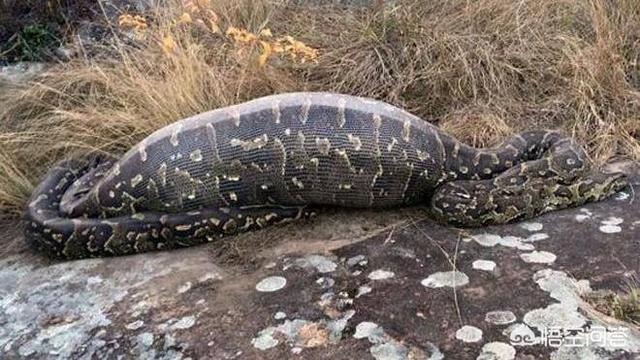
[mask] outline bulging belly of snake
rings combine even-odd
[[[551,131],[533,131],[511,136],[492,149],[476,149],[465,145],[418,118],[396,107],[369,99],[326,93],[292,93],[268,97],[202,114],[179,121],[152,134],[119,158],[95,157],[67,160],[57,165],[34,191],[27,212],[26,238],[31,244],[52,256],[67,258],[118,255],[190,245],[307,216],[308,205],[330,205],[360,208],[381,208],[413,204],[426,204],[437,219],[464,226],[478,226],[527,218],[552,210],[603,199],[626,185],[626,179],[620,174],[607,175],[590,170],[584,151],[574,140]]]

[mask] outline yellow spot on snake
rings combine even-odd
[[[393,148],[398,142],[396,138],[392,137],[391,142],[389,143],[387,147],[387,151],[390,152],[394,149]]]
[[[355,151],[357,151],[361,150],[362,144],[362,142],[360,138],[351,134],[347,134],[348,141],[353,145]]]
[[[275,213],[270,213],[266,215],[265,216],[265,220],[270,221],[270,220],[278,217],[279,216]]]
[[[382,120],[379,114],[373,114],[372,119],[373,117],[373,123],[376,130],[380,128],[381,126]]]
[[[191,229],[192,225],[188,224],[183,224],[185,225],[177,225],[175,228],[176,230],[181,231],[187,231]]]
[[[210,218],[209,217],[209,221],[216,226],[220,226],[219,225],[221,222],[221,220],[217,218],[212,218],[214,217]]]
[[[178,123],[172,128],[172,132],[169,140],[171,144],[175,147],[177,147],[179,143],[178,139],[178,135],[182,127],[182,124]]]
[[[302,108],[302,112],[301,121],[302,124],[306,124],[306,123],[308,120],[310,108],[312,104],[310,99],[307,98]]]
[[[132,188],[137,186],[143,179],[143,176],[140,174],[137,175],[131,179],[131,186]]]
[[[403,125],[402,135],[403,139],[405,142],[409,142],[410,139],[411,123],[409,120],[405,120],[405,121]]]
[[[203,157],[200,149],[197,149],[190,154],[190,159],[195,162],[199,162],[202,161]]]
[[[328,155],[330,150],[331,144],[328,138],[322,138],[316,137],[315,141],[319,151],[324,155]]]
[[[279,101],[275,101],[272,105],[272,115],[274,116],[276,125],[277,124],[280,124],[281,118],[281,113],[279,105]]]
[[[222,227],[224,231],[229,232],[230,232],[234,231],[237,227],[237,222],[233,219],[229,219],[228,221],[224,223]]]
[[[115,176],[119,176],[121,172],[120,171],[120,166],[119,164],[115,164],[113,167],[113,173]]]
[[[338,156],[347,161],[349,161],[349,158],[346,151],[342,149],[335,149],[335,152]]]
[[[230,200],[235,201],[239,200],[238,199],[237,194],[234,192],[229,192],[229,196]]]
[[[134,213],[136,214],[132,214],[131,217],[133,219],[140,220],[144,220],[145,218],[144,214],[140,213]]]
[[[157,171],[161,181],[162,186],[166,186],[167,179],[166,177],[167,167],[166,163],[162,163]]]
[[[246,141],[235,138],[230,141],[230,146],[239,146],[243,148],[243,150],[247,151],[256,149],[260,149],[265,146],[268,142],[268,138],[267,134],[264,134],[252,140]]]
[[[296,178],[298,177],[294,177],[290,180],[292,180],[293,184],[297,186],[298,188],[303,189],[304,189],[304,185],[301,181]]]
[[[346,100],[342,98],[338,100],[338,126],[341,128],[345,125],[346,121],[345,109],[346,105]]]
[[[146,143],[144,140],[139,144],[138,152],[139,150],[140,157],[142,162],[144,162],[147,160]]]
[[[234,125],[237,127],[241,126],[240,125],[240,115],[236,107],[234,106],[227,109],[227,113],[232,117]]]

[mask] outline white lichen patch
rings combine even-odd
[[[580,293],[588,290],[588,282],[583,281],[578,282],[571,279],[563,272],[548,269],[538,271],[534,274],[533,279],[540,287],[543,290],[549,292],[550,296],[560,302],[554,303],[544,308],[536,309],[529,312],[525,315],[523,319],[526,324],[539,330],[543,330],[549,328],[557,328],[574,329],[583,326],[586,322],[586,318],[577,311],[579,302],[581,302]]]
[[[528,231],[533,232],[538,232],[542,230],[544,225],[538,222],[526,222],[520,224],[520,227]]]
[[[299,258],[294,261],[293,265],[300,268],[307,269],[313,268],[320,273],[327,273],[335,271],[338,265],[328,257],[314,254],[311,254],[303,258]],[[285,266],[285,270],[288,269],[289,266]]]
[[[611,216],[606,219],[601,221],[602,224],[607,225],[618,225],[623,223],[624,221],[623,219],[618,217]]]
[[[210,272],[203,275],[199,278],[198,277],[198,282],[205,282],[209,281],[222,280],[223,278],[221,274],[214,272]]]
[[[384,335],[384,331],[378,324],[371,322],[362,322],[355,326],[357,327],[353,336],[356,339],[361,339],[366,338],[373,342],[378,342],[382,339]]]
[[[286,283],[287,283],[286,278],[279,276],[271,276],[261,280],[261,281],[257,283],[255,287],[257,291],[262,292],[272,292],[277,291],[285,287]]]
[[[618,233],[622,231],[622,229],[620,226],[614,225],[603,225],[599,227],[599,230],[604,233],[610,234],[614,233]]]
[[[132,300],[127,304],[132,319],[154,306],[141,301],[137,303],[129,295],[154,284],[156,279],[173,272],[180,272],[182,267],[192,268],[182,263],[167,266],[167,254],[147,258],[145,262],[122,259],[94,259],[48,264],[44,263],[36,267],[28,265],[34,258],[20,256],[6,257],[0,261],[0,333],[0,358],[4,354],[11,354],[23,358],[71,358],[79,356],[78,349],[83,349],[82,358],[104,357],[104,340],[99,338],[107,332],[100,332],[103,328],[116,325],[134,331],[145,324],[142,320],[131,320],[124,323],[112,324],[111,313],[116,303]],[[110,273],[108,277],[100,275]],[[131,349],[134,354],[137,348]]]
[[[575,215],[575,220],[579,222],[583,222],[592,217],[592,212],[585,208],[582,208],[578,211],[580,211],[580,214]]]
[[[472,235],[471,238],[472,239],[477,243],[482,246],[488,247],[492,247],[496,245],[500,242],[501,236],[499,235],[491,234],[483,233],[485,234]]]
[[[359,287],[357,292],[355,296],[355,298],[358,298],[362,296],[371,292],[372,290],[371,286],[363,285]]]
[[[544,251],[532,251],[534,252],[520,254],[520,256],[525,262],[530,263],[537,263],[546,264],[553,263],[557,257],[552,253]]]
[[[499,245],[512,248],[516,248],[523,251],[530,251],[536,248],[531,244],[525,243],[523,238],[518,237],[514,236],[502,236],[495,234],[489,234],[486,233],[482,234],[474,235],[469,238],[465,238],[464,241],[474,241],[480,245],[486,247],[491,247]]]
[[[154,337],[153,333],[145,332],[140,334],[136,337],[136,342],[144,349],[146,349],[152,346],[154,342]]]
[[[178,293],[182,294],[188,291],[192,288],[192,283],[189,281],[179,287],[178,289]]]
[[[486,271],[490,271],[488,272],[494,271],[496,267],[496,263],[494,261],[488,260],[475,260],[472,264],[472,268],[477,270]]]
[[[340,317],[332,320],[323,319],[314,322],[303,319],[286,320],[281,325],[269,327],[260,331],[256,337],[250,340],[254,347],[261,350],[266,350],[277,346],[283,339],[290,347],[307,348],[319,347],[337,343],[342,338],[342,334],[347,325],[350,318],[356,313],[353,309],[342,313]]]
[[[136,330],[140,328],[144,325],[144,321],[140,320],[137,320],[126,325],[125,327],[130,330]]]
[[[480,341],[482,338],[483,333],[482,330],[476,327],[468,325],[464,326],[455,332],[456,339],[460,340],[466,343],[472,343]]]
[[[188,329],[195,325],[196,321],[196,317],[192,315],[188,316],[183,317],[171,325],[171,329],[177,330],[181,330]]]
[[[514,313],[510,311],[492,311],[485,314],[485,321],[492,324],[497,325],[504,325],[512,323],[516,321],[516,317]]]
[[[559,360],[582,359],[605,360],[614,357],[626,358],[620,352],[620,350],[632,355],[640,352],[640,337],[622,323],[618,323],[611,329],[611,325],[603,323],[600,318],[586,318],[584,314],[590,314],[590,311],[581,311],[580,308],[585,305],[580,295],[590,290],[589,282],[585,280],[576,281],[563,272],[550,269],[545,269],[534,273],[533,280],[554,299],[559,301],[548,306],[530,311],[523,318],[524,323],[542,333],[548,335],[549,329],[573,330],[580,329],[571,339],[564,339],[551,355],[551,359]],[[619,334],[618,341],[609,341],[613,338],[602,333],[604,331],[615,331]],[[531,339],[531,332],[524,328],[520,328],[521,339]],[[537,338],[532,343],[543,341],[543,338]],[[582,344],[580,347],[572,344]],[[588,327],[583,327],[589,323]]]
[[[571,278],[565,273],[561,271],[557,271],[550,269],[545,269],[537,271],[533,276],[533,279],[541,289],[549,293],[550,297],[551,297],[566,305],[577,307],[582,302],[581,298],[581,294],[587,293],[591,291],[590,285],[588,280],[575,280]]]
[[[269,327],[269,328],[262,330],[256,337],[251,340],[252,345],[256,348],[260,350],[267,350],[276,346],[279,344],[279,341],[273,337],[276,329],[275,327]]]
[[[372,322],[361,322],[356,326],[356,330],[353,337],[357,339],[367,339],[373,346],[370,347],[370,352],[374,359],[379,360],[399,360],[422,359],[427,359],[427,352],[414,346],[408,346],[403,342],[398,341],[387,334],[382,327]],[[427,344],[428,352],[432,356],[428,359],[444,359],[443,355],[434,344]]]
[[[347,259],[346,263],[348,267],[353,267],[357,265],[362,266],[366,266],[368,262],[367,258],[363,255],[357,255]]]
[[[421,281],[422,285],[429,288],[454,287],[464,286],[464,285],[468,284],[469,280],[468,276],[462,272],[456,271],[447,271],[445,272],[439,272],[432,274],[426,278]]]
[[[606,219],[601,221],[601,225],[602,224],[599,228],[601,232],[610,234],[614,233],[618,233],[622,231],[621,224],[625,221],[621,218],[612,216]]]
[[[274,319],[279,320],[285,319],[286,317],[286,313],[281,311],[279,311],[274,314]]]
[[[560,303],[555,303],[543,308],[533,310],[524,315],[523,320],[526,324],[533,328],[543,331],[550,328],[576,329],[582,327],[586,322],[586,318],[576,311],[575,307],[570,306]]]
[[[513,236],[506,236],[499,239],[499,244],[506,247],[515,248],[522,251],[530,251],[535,249],[535,246],[533,244],[525,243],[523,239],[519,237]]]
[[[335,284],[335,280],[329,277],[321,277],[316,280],[316,284],[325,289],[332,287]]]
[[[516,352],[515,348],[507,343],[499,342],[491,342],[483,345],[481,352],[477,358],[477,360],[511,360],[515,358]]]
[[[591,322],[590,326],[572,336],[568,341],[564,342],[551,354],[551,358],[557,360],[582,359],[591,359],[600,360],[609,359],[616,352],[618,356],[621,350],[631,354],[638,353],[640,349],[640,338],[627,328],[618,323],[612,330],[610,325],[604,323],[598,318],[587,319],[579,309],[583,304],[580,294],[590,291],[589,282],[585,280],[576,281],[563,272],[547,269],[536,272],[534,279],[541,289],[549,293],[550,297],[559,301],[544,308],[532,310],[524,316],[524,323],[542,332],[548,329],[583,329],[587,322]],[[620,335],[618,341],[613,342],[611,337],[602,333],[603,329],[607,331],[615,331]],[[524,335],[532,335],[524,329]],[[574,343],[584,345],[580,346],[573,346]]]
[[[377,269],[377,270],[372,271],[368,276],[369,279],[374,280],[381,280],[393,278],[395,276],[394,272],[389,271],[381,269]]]
[[[374,359],[381,360],[396,360],[408,359],[408,348],[403,344],[399,342],[393,341],[395,342],[387,342],[375,345],[370,348],[370,352]]]
[[[531,235],[524,240],[526,242],[535,242],[548,239],[549,237],[549,235],[545,233],[536,233]]]

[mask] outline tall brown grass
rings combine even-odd
[[[332,91],[373,97],[403,107],[428,121],[437,123],[463,140],[481,146],[492,143],[508,133],[533,128],[559,128],[583,140],[595,161],[603,161],[617,154],[640,160],[640,8],[635,0],[549,0],[531,1],[509,0],[401,0],[392,5],[354,8],[297,6],[286,1],[248,0],[213,0],[210,6],[220,31],[190,23],[175,23],[185,11],[184,4],[173,2],[151,14],[144,14],[149,25],[133,44],[118,42],[106,56],[57,65],[33,83],[0,87],[0,210],[9,215],[19,214],[33,184],[57,158],[91,150],[121,153],[153,130],[184,117],[210,109],[273,93],[304,90]],[[268,27],[275,37],[290,35],[319,51],[317,61],[303,63],[275,55],[260,65],[261,46],[246,46],[233,41],[223,33],[231,26],[257,34]],[[172,40],[168,53],[165,40]]]

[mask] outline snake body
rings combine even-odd
[[[620,174],[607,175],[590,170],[585,152],[573,139],[551,131],[532,131],[512,136],[494,148],[478,149],[463,144],[432,125],[405,111],[380,101],[330,93],[289,93],[270,96],[215,110],[182,120],[156,131],[119,158],[99,157],[65,160],[54,167],[32,194],[26,214],[26,237],[29,243],[52,257],[77,258],[128,254],[190,245],[307,216],[309,205],[331,205],[360,208],[382,208],[427,203],[433,216],[443,221],[465,226],[504,223],[605,198],[626,185],[626,179]]]

